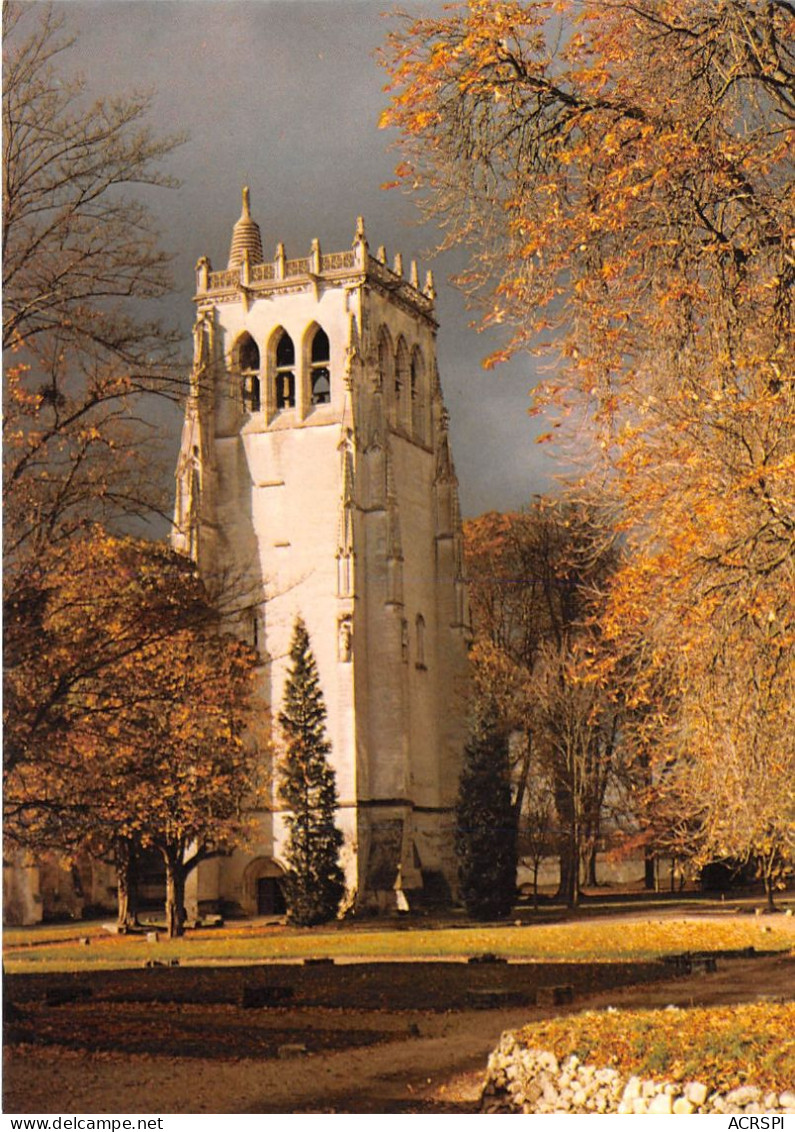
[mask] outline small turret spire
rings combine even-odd
[[[251,217],[250,208],[250,194],[248,186],[244,186],[242,190],[242,212],[233,229],[228,266],[230,270],[241,266],[244,259],[244,253],[248,252],[249,264],[258,264],[263,262],[263,256],[261,235],[259,227]]]
[[[353,244],[357,265],[361,268],[366,267],[369,253],[369,247],[365,231],[364,219],[361,215],[357,217]]]

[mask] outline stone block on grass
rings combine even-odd
[[[240,996],[240,1006],[245,1009],[269,1007],[279,1005],[291,1000],[294,996],[294,989],[289,986],[243,986]]]
[[[572,985],[567,984],[553,986],[539,987],[537,992],[536,1001],[538,1006],[547,1005],[562,1005],[572,1003],[574,999],[574,989]]]

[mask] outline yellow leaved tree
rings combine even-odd
[[[139,849],[156,849],[164,864],[167,886],[166,916],[169,935],[182,934],[184,918],[184,890],[187,874],[203,859],[227,852],[246,837],[251,809],[257,804],[263,784],[263,753],[253,721],[255,652],[222,631],[192,562],[161,546],[129,538],[113,538],[97,527],[89,535],[71,542],[68,553],[50,557],[47,571],[32,579],[22,601],[6,611],[7,657],[3,713],[7,752],[4,776],[6,841],[33,851],[54,850],[67,855],[83,851],[115,860],[120,873],[121,917],[126,915],[132,880],[128,873]]]
[[[795,559],[795,434],[791,305],[795,276],[792,129],[795,112],[795,14],[788,0],[613,0],[605,2],[474,0],[438,18],[404,19],[384,49],[392,98],[383,123],[398,129],[404,156],[397,177],[443,227],[443,246],[467,246],[471,264],[459,281],[482,306],[484,324],[507,327],[507,343],[489,363],[525,348],[546,353],[551,362],[535,403],[566,422],[590,422],[591,472],[612,494],[627,539],[627,563],[617,576],[603,627],[633,664],[614,667],[612,681],[634,674],[626,699],[645,719],[635,738],[657,786],[687,811],[687,846],[698,856],[755,856],[765,874],[795,852]]]

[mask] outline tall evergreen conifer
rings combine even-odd
[[[338,798],[333,769],[327,760],[331,749],[325,731],[326,710],[306,626],[300,618],[296,621],[290,655],[292,664],[285,686],[283,705],[279,720],[287,747],[281,767],[280,799],[291,811],[286,820],[290,834],[287,852],[288,871],[285,881],[288,919],[304,927],[324,922],[336,917],[345,888],[343,872],[339,863],[339,852],[344,839],[334,822]]]
[[[516,877],[516,824],[511,798],[507,734],[498,725],[496,711],[486,708],[474,721],[467,746],[460,784],[457,811],[456,850],[459,860],[460,894],[469,915],[482,921],[509,915],[515,899]]]

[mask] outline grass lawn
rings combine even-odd
[[[656,919],[652,916],[628,919],[584,918],[557,924],[492,925],[431,928],[407,923],[388,927],[376,926],[303,930],[280,926],[262,926],[250,923],[191,932],[181,940],[148,943],[143,935],[114,937],[96,923],[6,930],[4,937],[4,965],[9,973],[51,972],[139,966],[147,959],[206,965],[222,963],[240,964],[320,957],[343,959],[450,959],[486,953],[522,960],[643,960],[688,951],[750,948],[789,951],[795,944],[792,918],[763,922],[755,918]],[[77,942],[80,935],[89,940],[88,945]]]
[[[648,1078],[682,1081],[697,1079],[709,1084],[712,1089],[727,1090],[746,1083],[773,1089],[789,1088],[795,1079],[795,1003],[778,1004],[764,1003],[722,1007],[668,1008],[663,1010],[595,1012],[528,1025],[519,1034],[526,1047],[552,1051],[560,1060],[574,1053],[583,1063],[614,1067],[625,1075],[635,1074]]]

